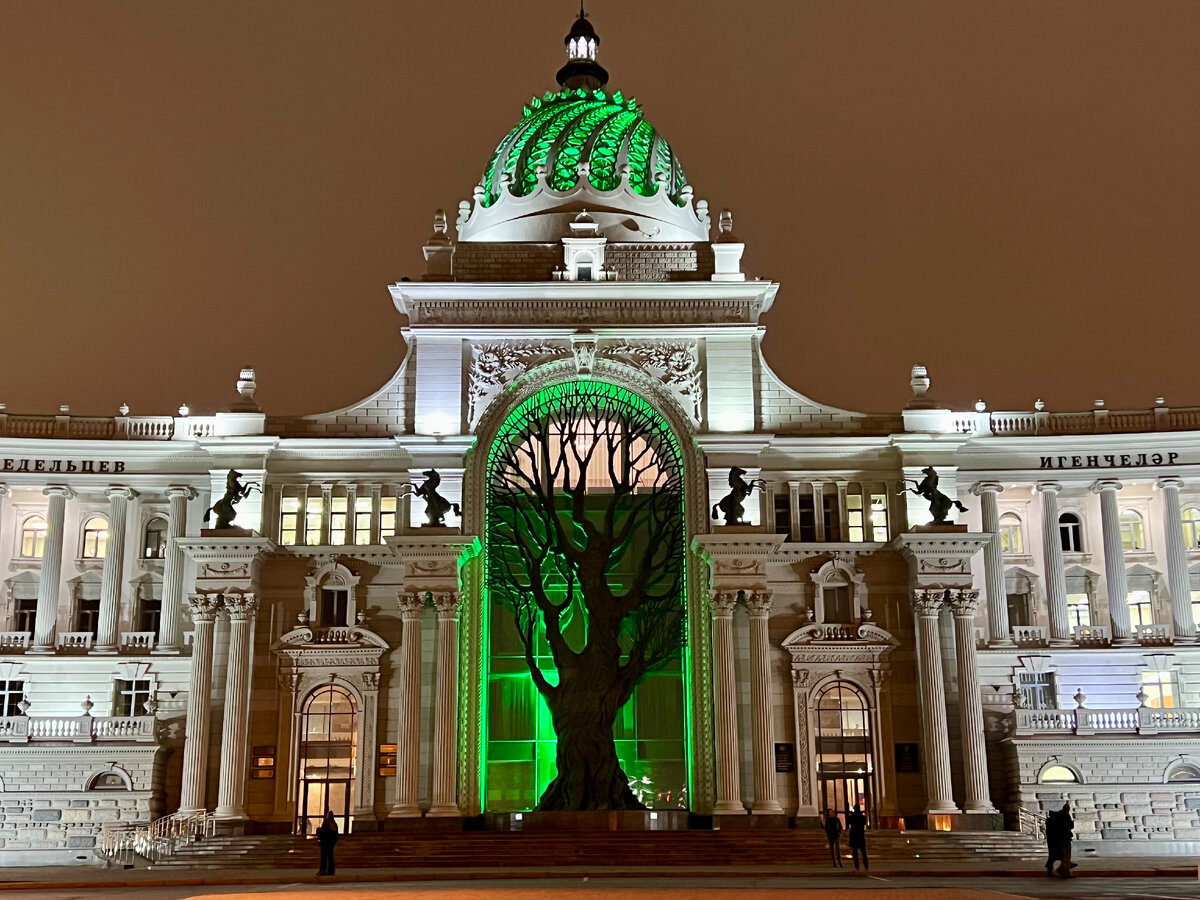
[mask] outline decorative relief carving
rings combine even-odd
[[[214,622],[221,607],[221,602],[219,596],[215,594],[194,593],[187,597],[187,605],[193,622]]]
[[[657,378],[676,395],[685,409],[689,409],[694,420],[701,421],[703,393],[699,356],[698,342],[693,340],[646,340],[630,341],[626,340],[601,348],[600,354],[635,366]]]
[[[365,672],[361,674],[361,680],[364,690],[369,691],[378,691],[380,684],[381,677],[379,672]]]
[[[920,589],[912,591],[910,601],[914,612],[920,617],[937,617],[941,606],[950,592],[943,589],[924,590]]]
[[[472,346],[472,360],[468,375],[468,419],[470,426],[474,429],[483,410],[493,398],[515,379],[537,364],[564,356],[567,352],[565,347],[547,342],[498,341]]]
[[[973,617],[978,609],[980,594],[979,590],[960,590],[950,592],[948,600],[954,616],[959,617]]]
[[[576,371],[580,374],[590,374],[594,363],[597,345],[596,338],[590,337],[571,337],[571,348],[576,367]]]
[[[220,563],[205,563],[200,566],[198,578],[228,578],[232,577],[241,578],[249,577],[249,563],[218,562]]]
[[[768,591],[753,591],[745,594],[745,603],[750,615],[757,617],[768,615],[771,609],[772,603],[772,594]]]
[[[248,592],[241,594],[226,594],[223,598],[223,604],[231,620],[238,621],[254,619],[259,607],[259,602],[253,593]]]
[[[415,620],[421,617],[426,605],[426,597],[424,593],[412,592],[399,594],[398,601],[402,620]]]
[[[737,600],[737,591],[713,591],[710,595],[710,603],[713,617],[731,617]]]
[[[564,324],[581,325],[604,324],[688,324],[749,323],[757,320],[761,305],[761,300],[667,300],[650,303],[625,300],[549,301],[524,298],[518,301],[410,301],[410,320],[415,324],[528,324],[545,325]]]
[[[438,614],[439,619],[454,619],[457,615],[461,605],[462,597],[461,593],[455,592],[449,592],[445,593],[437,593],[433,595],[433,601]]]

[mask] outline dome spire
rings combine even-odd
[[[568,62],[557,72],[557,80],[560,86],[570,89],[582,88],[592,90],[601,88],[608,82],[608,73],[596,60],[599,39],[588,17],[581,0],[579,15],[564,40],[567,51]]]

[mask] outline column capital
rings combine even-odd
[[[456,618],[462,602],[462,594],[458,592],[434,593],[433,598],[434,605],[437,611],[439,620],[452,620]]]
[[[1063,490],[1063,486],[1061,482],[1051,481],[1043,481],[1035,483],[1036,490],[1041,493],[1058,494]]]
[[[1003,485],[998,482],[981,481],[976,483],[971,487],[970,491],[973,495],[980,496],[985,493],[997,494],[1004,491]]]
[[[128,501],[137,496],[138,492],[127,486],[117,485],[111,485],[105,491],[105,495],[109,500],[120,498]]]
[[[398,596],[398,603],[402,620],[417,620],[422,616],[427,602],[425,592],[401,592]]]
[[[772,592],[768,591],[751,591],[744,594],[745,600],[745,604],[751,618],[768,617],[772,604]]]
[[[164,493],[168,499],[173,499],[181,497],[186,500],[194,499],[197,495],[195,490],[189,486],[174,485],[167,488]]]
[[[916,589],[911,592],[910,602],[915,613],[921,618],[937,618],[940,608],[946,597],[950,592],[944,589]]]
[[[1111,478],[1106,479],[1099,479],[1092,484],[1089,489],[1093,493],[1099,494],[1104,491],[1120,491],[1123,487],[1123,483],[1117,479]]]
[[[244,621],[254,619],[259,607],[259,602],[254,593],[248,592],[240,594],[228,594],[223,596],[223,605],[232,621]]]
[[[8,486],[5,484],[0,484],[0,498],[2,498],[9,495],[10,492]]]
[[[196,593],[189,595],[185,601],[194,622],[214,622],[221,607],[221,600],[217,595]]]
[[[1173,489],[1178,490],[1184,487],[1184,480],[1175,476],[1165,476],[1158,479],[1155,483],[1155,487],[1161,490]]]
[[[948,601],[955,617],[973,618],[978,608],[980,595],[980,590],[958,590],[949,592]]]
[[[75,496],[74,492],[68,485],[49,485],[43,489],[42,493],[48,497],[60,496],[69,499]]]
[[[731,618],[737,599],[737,591],[712,591],[710,594],[710,605],[713,618]]]

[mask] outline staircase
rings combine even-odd
[[[343,836],[336,846],[338,868],[504,868],[607,867],[637,868],[820,865],[830,861],[824,833],[814,828],[776,831],[732,830],[719,831],[583,832],[562,833],[474,832],[418,835],[394,832],[358,832]],[[925,861],[967,864],[974,862],[1003,864],[1044,862],[1044,849],[1036,840],[1018,832],[917,832],[869,831],[868,844],[872,864]],[[235,837],[213,837],[180,848],[172,855],[154,863],[152,868],[316,868],[318,852],[315,841],[291,835],[255,835]],[[842,850],[849,852],[843,836]]]

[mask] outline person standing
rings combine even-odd
[[[327,810],[321,825],[315,832],[320,849],[320,868],[317,875],[335,875],[334,848],[339,836],[337,822],[331,810]]]
[[[1061,843],[1061,829],[1059,823],[1059,811],[1052,810],[1047,813],[1045,824],[1045,837],[1047,848],[1047,860],[1045,864],[1046,873],[1050,877],[1054,877],[1054,863],[1062,859],[1063,853]]]
[[[1074,866],[1072,862],[1073,819],[1070,814],[1069,802],[1065,802],[1062,808],[1057,815],[1059,834],[1060,860],[1058,873],[1061,878],[1072,878],[1070,871]]]
[[[824,829],[829,843],[831,855],[834,867],[843,867],[840,855],[840,836],[843,829],[841,821],[830,807],[825,814]]]
[[[863,869],[869,870],[868,858],[865,841],[865,832],[867,825],[867,817],[857,804],[847,818],[847,829],[849,833],[849,843],[853,857],[855,870],[859,869],[859,855],[861,852]]]

